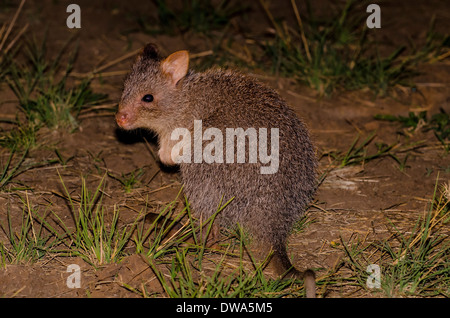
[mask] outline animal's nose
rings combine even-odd
[[[122,127],[126,125],[128,121],[128,114],[125,112],[123,112],[119,111],[115,116],[116,121],[119,126]]]

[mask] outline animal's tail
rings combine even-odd
[[[287,279],[290,278],[298,278],[303,280],[305,288],[307,298],[316,298],[316,288],[315,275],[312,270],[308,269],[303,272],[296,269],[291,263],[285,249],[279,249],[274,253],[272,261],[274,262],[275,268],[279,273],[283,273],[283,278]]]

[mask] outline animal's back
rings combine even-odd
[[[198,96],[187,100],[203,101],[189,106],[192,108],[207,108],[198,113],[207,114],[201,117],[203,130],[211,127],[218,128],[223,133],[223,154],[226,155],[226,128],[241,128],[245,131],[249,128],[254,128],[258,134],[261,128],[267,128],[267,150],[270,155],[271,145],[271,128],[277,128],[279,133],[279,161],[277,171],[271,174],[262,174],[260,168],[268,164],[261,164],[259,156],[256,163],[249,163],[249,139],[246,138],[246,154],[245,163],[218,163],[182,163],[180,167],[185,192],[195,212],[208,217],[215,212],[221,199],[223,203],[234,197],[233,201],[219,215],[218,219],[221,224],[228,225],[240,224],[259,239],[273,241],[284,240],[295,221],[299,219],[315,191],[316,161],[313,147],[305,126],[275,91],[252,79],[233,72],[214,70],[200,75],[190,81],[188,76],[184,84],[189,86],[188,92]],[[238,151],[235,146],[235,156]],[[199,99],[198,94],[204,95]],[[257,150],[259,155],[259,144]]]

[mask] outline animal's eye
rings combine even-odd
[[[153,99],[153,95],[149,94],[146,94],[142,99],[142,101],[148,103],[152,102],[154,98]]]

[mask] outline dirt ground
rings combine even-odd
[[[277,89],[309,127],[320,159],[320,173],[330,168],[330,157],[322,155],[335,149],[345,153],[358,133],[365,137],[376,129],[376,142],[406,144],[424,140],[424,146],[410,151],[403,172],[392,158],[384,157],[364,164],[337,169],[326,175],[308,212],[313,222],[302,232],[293,234],[289,241],[289,252],[297,268],[315,268],[319,277],[335,265],[343,255],[342,249],[335,248],[341,238],[346,241],[357,236],[368,241],[388,236],[391,221],[400,229],[408,230],[426,209],[436,183],[450,182],[450,160],[431,131],[426,133],[419,130],[411,133],[401,128],[399,124],[374,120],[374,114],[407,115],[409,111],[421,109],[433,115],[441,108],[450,113],[450,63],[448,59],[438,63],[424,65],[415,79],[417,90],[397,88],[395,97],[374,98],[369,91],[339,92],[329,97],[320,98],[315,91],[294,81],[258,71],[249,71],[251,75]],[[120,175],[144,167],[143,183],[126,195],[119,181],[107,177],[104,205],[112,210],[115,205],[119,208],[121,222],[132,222],[141,208],[147,204],[155,211],[175,198],[181,186],[177,172],[161,170],[139,134],[126,134],[118,130],[113,114],[84,114],[79,129],[73,133],[44,131],[40,132],[42,146],[30,153],[31,157],[44,159],[53,158],[55,145],[64,158],[71,158],[65,167],[60,164],[30,170],[20,175],[17,180],[33,190],[0,193],[0,221],[5,224],[7,209],[11,212],[13,222],[20,223],[21,208],[18,195],[28,194],[30,202],[43,211],[51,203],[62,219],[70,219],[66,201],[57,194],[63,192],[58,171],[71,192],[79,193],[81,175],[86,175],[89,187],[96,187],[105,171]],[[82,29],[72,30],[66,27],[68,1],[27,1],[17,25],[30,24],[29,32],[39,37],[46,31],[49,52],[61,47],[74,33],[79,41],[79,52],[74,70],[74,74],[84,74],[139,48],[149,42],[157,43],[166,54],[183,48],[197,54],[211,49],[209,40],[195,35],[176,36],[150,35],[138,32],[134,13],[155,10],[150,1],[76,1],[82,9]],[[8,297],[137,297],[138,295],[122,287],[120,281],[136,287],[145,284],[156,293],[161,292],[161,287],[143,259],[136,255],[130,255],[118,264],[106,265],[97,270],[78,258],[46,258],[34,264],[7,265],[0,269],[0,296]],[[447,1],[382,1],[382,29],[373,31],[386,48],[423,41],[431,18],[435,15],[437,31],[444,32],[450,30],[450,13]],[[116,105],[121,94],[122,80],[133,59],[126,59],[105,70],[109,72],[118,71],[118,75],[105,76],[92,82],[93,91],[108,94],[111,105]],[[270,25],[257,3],[247,19],[237,21],[247,34],[256,37],[263,35]],[[17,99],[3,82],[0,86],[0,114],[16,116]],[[80,264],[82,272],[82,286],[78,289],[67,289],[67,265]],[[337,289],[318,291],[323,297],[344,297],[346,293]],[[8,21],[14,13],[15,6],[5,6],[4,12],[0,12],[0,22]],[[273,14],[277,16],[289,15],[289,0],[285,5],[276,5]],[[325,10],[331,1],[314,1],[317,10]],[[243,36],[234,31],[236,40]],[[0,232],[0,240],[5,240],[5,234]],[[375,149],[374,143],[369,146],[370,152]],[[151,148],[156,152],[156,145],[151,143]]]

